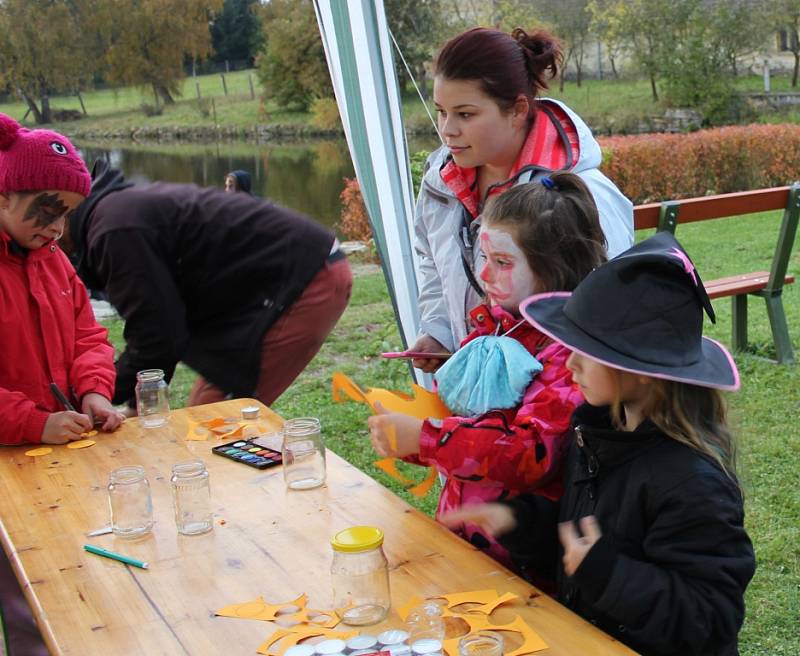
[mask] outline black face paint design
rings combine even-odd
[[[53,194],[41,193],[33,199],[25,213],[23,221],[35,220],[34,226],[37,228],[45,228],[60,218],[68,209],[67,205],[59,198],[58,194]]]

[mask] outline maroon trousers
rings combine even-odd
[[[269,407],[291,384],[314,357],[346,308],[352,289],[352,272],[346,259],[342,258],[332,262],[326,262],[299,297],[279,318],[265,334],[262,344],[260,372],[257,384],[256,397]],[[223,401],[226,397],[225,392],[202,377],[198,377],[188,399],[187,405],[191,406]]]

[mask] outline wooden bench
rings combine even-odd
[[[642,205],[634,207],[635,230],[653,228],[675,232],[678,224],[783,209],[784,213],[770,270],[747,273],[705,282],[705,286],[711,299],[730,296],[732,300],[732,349],[741,350],[747,346],[747,299],[750,294],[764,298],[779,363],[789,363],[795,361],[782,301],[783,286],[795,282],[795,277],[786,274],[800,215],[800,182],[791,186]]]

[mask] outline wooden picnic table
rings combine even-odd
[[[331,559],[330,536],[351,525],[372,524],[384,529],[394,607],[399,607],[413,597],[485,589],[517,593],[526,603],[495,611],[492,618],[505,623],[519,613],[550,646],[539,653],[545,656],[587,654],[598,656],[634,653],[537,590],[329,451],[327,485],[312,491],[286,491],[280,466],[262,471],[209,453],[219,440],[185,441],[191,423],[219,417],[239,417],[241,407],[260,403],[247,398],[173,411],[166,426],[147,430],[131,419],[114,435],[98,434],[95,446],[77,451],[54,445],[52,454],[33,458],[24,454],[29,447],[4,447],[0,453],[0,536],[52,654],[102,655],[252,654],[277,627],[273,623],[213,616],[216,609],[262,596],[269,602],[282,602],[307,592],[311,608],[331,609],[329,569]],[[107,481],[111,469],[130,464],[143,464],[151,485],[156,523],[151,535],[132,541],[109,535],[87,539],[84,533],[108,523]],[[214,529],[208,534],[189,537],[176,533],[169,480],[173,463],[194,457],[203,458],[210,473]],[[84,552],[87,542],[151,563],[145,571]],[[263,406],[261,423],[277,429],[282,420]],[[368,630],[403,626],[394,610],[385,622]]]

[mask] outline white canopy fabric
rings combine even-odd
[[[339,110],[358,180],[368,213],[395,311],[401,336],[406,347],[414,343],[418,334],[419,318],[417,303],[418,290],[416,254],[412,246],[414,199],[400,97],[385,14],[382,0],[313,0]]]

